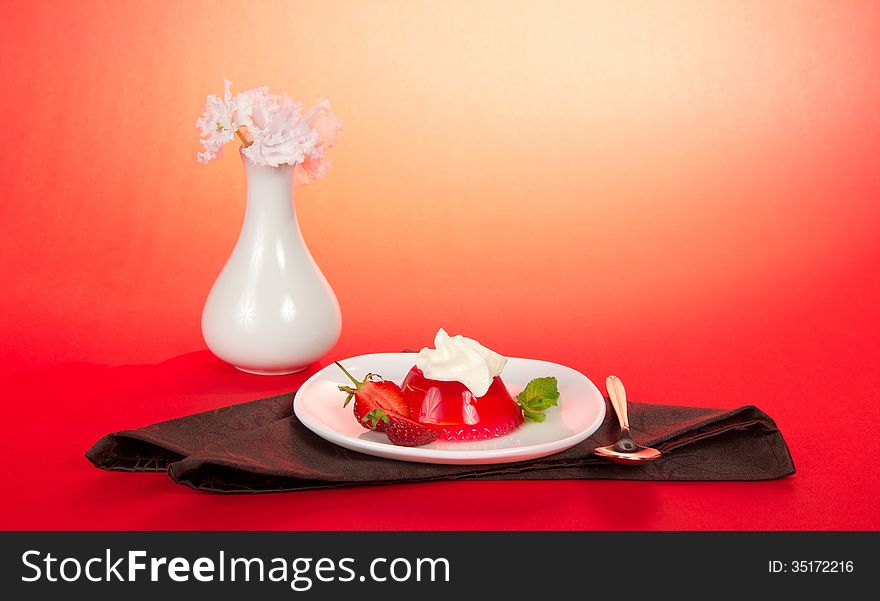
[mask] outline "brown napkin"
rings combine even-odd
[[[729,410],[628,403],[632,434],[638,442],[659,448],[665,455],[660,460],[636,467],[620,466],[593,456],[594,447],[614,443],[618,429],[612,408],[607,407],[605,421],[591,437],[566,451],[537,460],[497,465],[433,465],[390,460],[349,451],[324,440],[311,432],[292,414],[293,392],[161,422],[138,429],[116,432],[101,438],[85,455],[99,469],[130,471],[167,471],[173,481],[200,490],[224,493],[252,493],[294,491],[364,484],[420,482],[459,479],[484,480],[523,479],[606,479],[714,481],[775,479],[791,475],[795,470],[787,445],[773,420],[753,405]]]

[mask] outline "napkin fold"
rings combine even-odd
[[[637,466],[621,466],[592,455],[593,448],[615,442],[618,429],[613,409],[607,405],[605,421],[591,437],[568,450],[536,460],[496,465],[440,465],[405,462],[375,457],[344,449],[320,438],[305,427],[291,412],[294,392],[190,415],[104,436],[86,452],[86,457],[100,469],[140,472],[167,471],[172,480],[195,489],[219,493],[257,493],[295,491],[367,484],[427,482],[440,480],[579,479],[679,480],[684,481],[744,481],[778,479],[796,472],[790,452],[774,421],[754,405],[726,410],[628,402],[631,430],[636,441],[662,450],[662,459]]]

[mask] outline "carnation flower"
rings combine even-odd
[[[318,134],[318,140],[315,151],[312,155],[306,157],[302,163],[296,165],[294,173],[294,187],[305,184],[323,178],[331,167],[331,160],[325,156],[325,151],[337,143],[341,134],[343,123],[331,110],[329,98],[321,97],[315,105],[305,112],[304,119]]]
[[[244,127],[250,130],[253,128],[253,110],[255,102],[262,101],[269,97],[268,87],[260,87],[236,94],[232,101],[231,106],[233,114],[233,123],[236,128]]]
[[[314,153],[318,137],[317,131],[309,126],[304,119],[299,103],[284,95],[257,95],[252,98],[253,104],[251,116],[252,126],[248,129],[254,140],[243,151],[246,157],[256,164],[276,167],[282,164],[295,164],[303,162],[306,158]]]
[[[196,124],[200,131],[201,143],[205,150],[196,156],[200,163],[222,156],[222,146],[238,135],[244,143],[243,155],[254,164],[275,167],[283,164],[294,165],[294,185],[299,185],[322,178],[330,168],[330,162],[324,152],[337,143],[343,122],[332,112],[328,98],[322,98],[304,114],[300,104],[285,94],[270,94],[268,88],[262,87],[231,95],[231,81],[224,80],[224,99],[212,94],[208,96],[203,113]],[[248,142],[241,130],[245,130],[252,140]]]
[[[321,97],[314,106],[309,109],[304,113],[304,117],[307,123],[318,132],[319,142],[322,148],[328,148],[333,146],[338,142],[343,126],[343,122],[332,111],[329,98],[325,97]]]
[[[224,100],[212,94],[207,97],[202,116],[196,121],[196,126],[200,131],[201,143],[205,150],[197,155],[197,160],[201,163],[206,163],[211,159],[222,157],[222,146],[233,139],[234,133],[234,128],[232,124],[232,112],[230,106],[231,84],[230,80],[224,80]]]

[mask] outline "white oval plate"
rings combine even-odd
[[[383,433],[368,431],[358,424],[353,414],[352,405],[343,408],[344,394],[336,387],[351,384],[335,364],[328,365],[309,378],[296,393],[293,406],[295,415],[307,427],[322,438],[345,448],[375,456],[414,462],[445,464],[492,464],[522,461],[543,457],[568,449],[590,436],[601,424],[605,415],[605,403],[599,390],[586,376],[566,366],[534,359],[510,358],[501,376],[511,394],[516,396],[531,379],[552,375],[557,378],[560,395],[558,406],[547,410],[547,419],[540,424],[529,421],[513,433],[495,439],[473,442],[456,442],[440,441],[419,447],[394,446]],[[378,353],[354,357],[340,361],[359,381],[368,373],[376,373],[399,384],[415,363],[416,355],[412,353]]]

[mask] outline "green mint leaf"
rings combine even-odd
[[[372,429],[376,428],[381,421],[387,423],[391,422],[384,410],[380,408],[377,408],[364,415],[362,422]]]
[[[553,377],[544,377],[531,380],[520,394],[516,398],[519,405],[523,412],[524,417],[537,422],[543,422],[546,418],[545,410],[557,405],[559,397],[557,378]]]
[[[544,421],[546,418],[546,414],[542,411],[537,411],[521,407],[523,411],[524,417],[531,420],[539,423]]]

